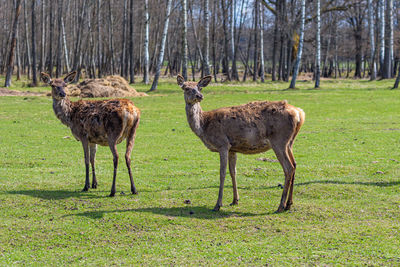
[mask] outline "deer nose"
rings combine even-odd
[[[201,94],[197,94],[196,97],[197,99],[202,100],[203,100],[203,95]]]
[[[66,95],[66,93],[62,91],[61,90],[60,95],[61,97],[65,97]]]

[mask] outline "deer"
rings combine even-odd
[[[131,170],[131,153],[134,145],[136,133],[140,119],[140,110],[135,106],[133,102],[127,99],[87,100],[81,100],[74,102],[70,101],[65,91],[65,86],[75,80],[77,72],[73,71],[68,74],[62,79],[58,78],[52,79],[49,74],[41,72],[41,80],[52,87],[53,110],[56,116],[62,123],[69,127],[74,137],[82,143],[83,148],[86,173],[85,181],[85,185],[82,191],[88,191],[90,186],[89,173],[89,161],[92,168],[92,189],[97,188],[97,182],[95,170],[95,158],[97,149],[97,145],[105,146],[109,146],[113,156],[114,171],[110,197],[114,196],[116,192],[116,179],[119,156],[117,150],[117,145],[126,139],[126,149],[125,158],[130,180],[132,194],[137,194],[137,190],[134,183]]]
[[[280,203],[276,213],[290,210],[293,203],[292,199],[296,165],[292,150],[294,141],[305,120],[305,113],[302,109],[292,106],[286,101],[255,101],[243,105],[221,108],[209,111],[203,111],[199,103],[204,99],[202,89],[210,83],[212,76],[205,76],[197,82],[186,81],[182,76],[177,75],[177,84],[183,89],[186,106],[186,114],[188,123],[191,129],[210,151],[219,153],[220,163],[220,182],[217,203],[212,211],[219,211],[222,205],[224,183],[228,164],[233,188],[233,201],[230,205],[238,205],[239,197],[236,178],[236,171],[237,153],[246,154],[255,154],[273,150],[284,171],[285,181]]]

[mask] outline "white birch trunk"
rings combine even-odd
[[[301,21],[300,32],[299,45],[297,53],[296,63],[295,64],[292,78],[291,83],[289,88],[295,88],[295,85],[301,61],[303,47],[304,37],[305,17],[305,0],[302,0],[301,3]],[[317,17],[319,13],[317,10]]]
[[[144,5],[145,3],[144,10],[145,27],[144,46],[144,60],[143,58],[144,69],[143,82],[146,84],[150,83],[149,82],[149,21],[148,0],[144,0]]]
[[[203,60],[204,60],[203,64],[204,70],[204,74],[205,76],[210,74],[209,63],[209,0],[204,0],[204,29],[205,33],[204,46],[204,55]]]
[[[384,63],[385,45],[385,23],[384,4],[384,0],[379,0],[378,3],[378,19],[379,23],[378,28],[379,36],[378,36],[380,47],[379,52],[380,70],[382,76],[383,67]]]
[[[263,10],[263,6],[261,2],[261,0],[259,4],[260,6],[260,15],[259,13],[260,19],[260,64],[261,72],[260,74],[261,82],[265,82],[265,78],[264,71],[265,68],[264,63],[264,40],[263,36],[264,26],[264,18],[263,14],[264,14]],[[303,30],[304,32],[304,29]]]
[[[155,76],[150,91],[155,91],[157,88],[158,81],[163,61],[165,48],[165,44],[167,36],[169,23],[170,12],[171,8],[172,0],[167,0],[167,8],[164,26],[162,36],[159,55],[157,63]]]
[[[374,28],[373,11],[373,7],[372,0],[368,0],[368,16],[370,44],[370,70],[371,74],[370,76],[370,80],[375,80],[376,78],[376,63],[374,59],[375,51],[375,47]]]
[[[316,61],[315,80],[315,88],[319,88],[320,86],[320,71],[321,51],[321,39],[320,41],[321,34],[321,30],[320,11],[320,0],[317,0],[317,19],[316,17],[317,23],[316,42]]]
[[[188,53],[187,34],[187,0],[182,0],[183,18],[182,40],[182,75],[187,81],[188,76],[187,71]]]

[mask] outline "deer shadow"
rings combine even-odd
[[[168,217],[180,217],[201,219],[212,220],[224,218],[237,217],[254,217],[270,215],[276,214],[274,212],[258,213],[243,212],[225,211],[220,211],[216,212],[212,211],[210,207],[202,206],[188,206],[186,207],[172,207],[168,208],[164,207],[156,207],[142,208],[117,210],[90,211],[66,216],[80,216],[87,217],[93,219],[99,219],[103,218],[105,214],[120,213],[130,212],[134,213],[138,212],[143,213],[151,213]]]
[[[24,195],[38,198],[46,200],[61,200],[70,198],[75,197],[80,198],[84,197],[85,198],[101,198],[102,196],[93,195],[88,192],[77,191],[59,190],[18,190],[14,191],[9,191],[5,192],[8,194],[15,195]]]

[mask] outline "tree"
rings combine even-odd
[[[134,83],[135,81],[135,79],[134,74],[135,76],[134,69],[134,30],[133,32],[134,26],[134,0],[130,0],[130,12],[129,17],[130,15],[129,24],[129,54],[130,68],[129,73],[130,71],[130,83]]]
[[[305,20],[305,0],[302,0],[301,3],[301,20],[300,33],[299,46],[298,48],[296,62],[294,68],[292,79],[289,88],[295,88],[296,81],[299,70],[299,68],[301,60],[303,48]],[[317,84],[316,83],[316,87],[317,89],[319,87],[319,83],[317,88]],[[320,0],[316,0],[318,1]]]
[[[203,75],[205,76],[210,74],[209,64],[209,0],[204,0],[204,52],[203,61],[204,59],[203,66]]]
[[[370,70],[371,74],[370,76],[370,80],[375,80],[376,78],[376,65],[374,57],[375,55],[375,46],[374,29],[373,10],[372,0],[368,0],[368,19],[369,27],[370,47]]]
[[[161,67],[163,62],[165,46],[165,43],[168,31],[170,13],[172,0],[167,0],[167,8],[166,12],[164,25],[161,42],[160,45],[160,50],[156,68],[155,75],[150,91],[155,91],[157,88],[158,80],[160,75]]]
[[[144,0],[144,14],[145,28],[144,47],[144,55],[143,62],[144,66],[143,81],[146,85],[147,84],[149,83],[149,17],[148,4],[148,0]]]
[[[392,48],[392,44],[393,42],[392,37],[393,18],[392,14],[393,8],[393,0],[387,0],[386,2],[385,17],[385,39],[384,46],[385,50],[384,57],[384,63],[383,67],[382,78],[388,79],[387,78],[392,78],[392,54],[393,56]]]
[[[15,8],[15,12],[12,29],[11,43],[7,68],[7,72],[5,82],[5,87],[9,87],[11,84],[11,77],[13,72],[14,64],[14,53],[16,45],[16,39],[17,29],[18,19],[20,14],[21,8],[21,0],[17,0]]]
[[[264,28],[264,18],[263,7],[261,3],[261,2],[259,3],[260,9],[260,15],[259,13],[260,19],[260,74],[261,82],[265,82],[265,78],[264,71],[265,67],[264,66],[264,34],[263,36]]]
[[[36,70],[37,66],[36,57],[36,35],[35,28],[36,22],[35,3],[37,1],[32,1],[31,8],[31,17],[32,23],[31,27],[32,33],[31,31],[32,45],[32,54],[31,52],[32,58],[32,84],[33,86],[37,86],[37,75]]]
[[[316,57],[315,76],[315,88],[319,88],[320,86],[320,71],[321,51],[321,38],[320,40],[321,32],[320,34],[321,30],[320,9],[320,0],[317,0],[316,3],[316,11],[317,13],[316,18],[317,22],[316,41]]]
[[[182,31],[182,75],[187,81],[188,76],[187,71],[188,53],[187,34],[187,0],[182,0],[182,10],[183,14]]]

